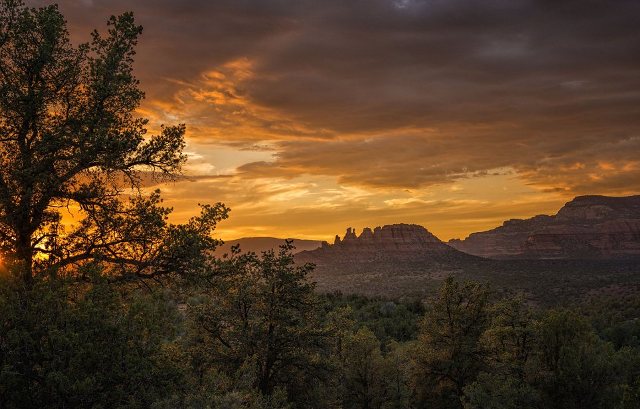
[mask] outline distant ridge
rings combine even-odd
[[[506,221],[501,226],[488,231],[473,233],[463,240],[450,240],[449,245],[467,253],[483,257],[498,259],[630,259],[640,258],[640,195],[620,197],[590,195],[576,197],[561,208],[556,215],[539,215],[529,219],[514,219]]]
[[[360,234],[350,227],[342,237],[337,235],[333,243],[304,240],[294,240],[297,246],[296,263],[313,263],[316,267],[310,276],[319,292],[339,292],[389,297],[431,297],[437,292],[442,280],[451,275],[459,278],[492,283],[497,291],[523,293],[531,302],[552,304],[564,300],[609,291],[624,294],[640,290],[640,196],[620,197],[592,196],[580,196],[565,204],[556,215],[541,215],[522,220],[516,219],[505,221],[502,226],[485,232],[472,233],[466,240],[454,240],[444,243],[422,226],[411,224],[394,224],[373,228],[364,228]],[[232,245],[240,243],[243,251],[258,252],[278,247],[285,239],[267,237],[259,237],[228,241],[217,253],[229,252]]]
[[[215,254],[220,257],[225,254],[230,254],[232,246],[239,245],[242,253],[253,252],[258,254],[272,249],[276,250],[287,240],[283,238],[265,237],[247,237],[233,240],[225,241],[224,244],[216,249]],[[294,253],[296,253],[307,250],[312,250],[320,247],[321,241],[297,239],[292,239],[295,247]]]
[[[448,276],[490,283],[497,292],[524,294],[531,303],[552,304],[605,291],[614,291],[620,294],[631,294],[640,289],[640,265],[634,258],[601,258],[597,259],[575,258],[526,258],[518,256],[505,259],[491,259],[467,254],[444,243],[422,226],[406,224],[394,224],[373,229],[365,228],[359,235],[350,227],[343,237],[336,237],[332,245],[325,241],[319,249],[299,252],[295,257],[297,263],[313,263],[316,267],[310,276],[319,292],[335,292],[364,294],[369,296],[427,298],[434,296],[443,280]],[[510,221],[505,223],[513,233],[501,242],[517,241],[517,235],[539,224],[545,224],[552,220],[567,218],[588,231],[592,228],[594,218],[606,226],[611,222],[618,227],[619,215],[634,216],[632,201],[591,198],[573,200],[557,216],[543,216],[521,221]],[[626,237],[623,248],[632,248],[640,243],[638,234],[614,233],[613,238]]]

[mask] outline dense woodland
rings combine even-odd
[[[521,298],[496,299],[486,285],[446,279],[438,297],[427,303],[385,300],[335,294],[318,296],[306,278],[308,267],[296,267],[287,247],[276,253],[243,256],[217,262],[207,279],[191,283],[137,285],[112,283],[95,269],[83,283],[61,279],[37,280],[28,291],[15,279],[3,278],[0,300],[2,330],[0,334],[0,403],[7,408],[47,407],[266,408],[635,408],[640,406],[640,328],[638,300],[599,299],[574,308],[539,309],[528,307]]]
[[[259,255],[234,252],[225,258],[212,257],[218,242],[212,233],[229,211],[223,204],[203,205],[200,213],[184,224],[173,224],[158,192],[147,189],[154,182],[179,178],[184,159],[184,125],[164,126],[156,136],[147,136],[147,121],[133,114],[143,97],[131,68],[140,29],[130,14],[110,18],[106,32],[93,32],[89,44],[71,45],[63,16],[54,5],[34,10],[14,0],[0,1],[0,247],[3,265],[0,281],[0,408],[458,408],[640,408],[640,302],[636,299],[585,299],[579,304],[553,308],[530,305],[519,295],[499,296],[487,284],[446,279],[435,298],[427,300],[385,300],[338,294],[318,294],[308,277],[314,266],[295,264],[291,245]],[[64,221],[67,212],[74,213],[75,225]]]

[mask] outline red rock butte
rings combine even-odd
[[[467,256],[444,243],[422,226],[413,224],[394,224],[373,228],[365,227],[358,237],[353,228],[348,227],[343,238],[336,236],[334,244],[323,242],[321,248],[315,250],[298,253],[298,259],[319,262],[329,259],[347,261],[370,261],[384,259],[398,259],[407,260],[430,259],[457,254]]]
[[[373,228],[365,227],[359,236],[356,236],[355,229],[348,227],[342,240],[337,234],[333,246],[389,248],[397,251],[410,250],[429,249],[434,247],[440,247],[444,243],[422,226],[413,224],[394,224]],[[323,242],[322,246],[326,248],[331,246],[327,242]]]

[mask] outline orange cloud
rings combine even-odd
[[[423,223],[445,238],[488,227],[504,219],[556,211],[563,202],[578,194],[628,194],[640,192],[640,87],[637,26],[638,2],[521,2],[415,1],[399,3],[387,0],[306,2],[258,0],[201,2],[160,0],[76,2],[61,0],[61,9],[68,15],[74,37],[102,24],[105,16],[132,8],[145,28],[135,69],[149,95],[138,114],[150,118],[152,124],[184,122],[188,127],[187,179],[166,187],[168,202],[175,205],[178,219],[194,211],[196,202],[225,201],[234,209],[224,235],[275,234],[327,238],[346,225],[362,226],[402,221]]]

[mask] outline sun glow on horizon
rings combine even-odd
[[[161,185],[168,204],[176,209],[172,220],[183,221],[197,212],[197,203],[225,202],[232,210],[229,219],[220,224],[217,234],[226,239],[259,235],[330,240],[349,226],[362,227],[402,222],[419,223],[444,240],[466,237],[469,233],[494,227],[506,220],[556,212],[564,203],[581,194],[627,195],[640,192],[640,181],[637,65],[629,59],[629,50],[637,48],[627,30],[629,13],[615,14],[615,7],[584,15],[584,20],[612,35],[594,43],[591,26],[555,18],[551,7],[535,13],[509,14],[536,5],[522,2],[475,8],[463,3],[399,1],[373,2],[365,9],[320,1],[308,7],[279,8],[267,5],[249,16],[241,5],[212,2],[186,7],[145,2],[115,3],[132,10],[145,28],[136,60],[136,74],[147,97],[136,113],[154,125],[182,123],[187,124],[187,176],[175,183]],[[69,17],[71,33],[78,36],[101,24],[103,4],[61,1],[61,8]],[[455,9],[478,20],[472,28],[451,24],[450,11]],[[506,12],[511,18],[495,19],[495,12]],[[183,27],[187,20],[189,27],[176,35],[175,27]],[[558,48],[557,37],[566,41]]]

